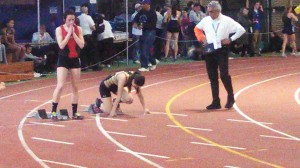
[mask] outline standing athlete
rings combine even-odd
[[[78,100],[78,88],[77,84],[80,79],[81,69],[80,61],[79,56],[79,52],[84,46],[84,40],[81,28],[75,24],[75,12],[71,10],[65,11],[64,17],[65,23],[56,29],[56,36],[58,45],[60,50],[59,51],[57,66],[57,85],[55,90],[53,94],[52,111],[51,120],[57,120],[57,112],[56,114],[58,104],[60,99],[62,90],[67,78],[69,72],[71,76],[72,92],[72,107],[73,115],[72,119],[80,120],[84,118],[77,112]]]

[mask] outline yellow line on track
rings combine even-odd
[[[174,101],[181,96],[195,89],[196,89],[211,83],[207,82],[194,87],[190,88],[179,93],[170,99],[166,105],[165,109],[168,116],[171,121],[175,124],[181,129],[185,132],[194,136],[195,137],[204,141],[228,152],[242,157],[252,161],[256,162],[276,168],[283,168],[283,167],[278,165],[261,160],[245,154],[239,152],[228,148],[223,145],[220,144],[215,142],[192,131],[184,126],[178,121],[175,118],[172,114],[171,111],[171,106]],[[245,76],[243,75],[238,75],[241,76]],[[235,77],[237,77],[236,75]]]

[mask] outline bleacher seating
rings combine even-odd
[[[3,82],[11,81],[26,80],[33,79],[34,77],[34,68],[33,63],[32,61],[28,61],[26,62],[20,62],[5,64],[0,64],[0,81]]]

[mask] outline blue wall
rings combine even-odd
[[[15,21],[16,37],[16,41],[23,42],[30,42],[32,37],[32,33],[37,32],[37,24],[38,26],[37,17],[37,4],[33,5],[4,5],[0,6],[0,21],[1,23],[10,18],[13,18]],[[40,20],[41,24],[45,24],[49,33],[54,37],[54,32],[56,27],[62,24],[63,19],[63,4],[62,0],[52,0],[50,1],[40,0],[40,14],[41,18]],[[74,6],[79,6],[84,3],[89,2],[89,0],[65,0],[65,9]],[[97,4],[89,4],[89,8],[92,13],[96,12]],[[53,14],[50,14],[50,7],[54,7],[57,9],[57,13]],[[78,16],[81,13],[77,13]]]

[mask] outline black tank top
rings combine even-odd
[[[282,19],[284,26],[292,26],[292,19],[287,17],[287,14],[283,16]]]

